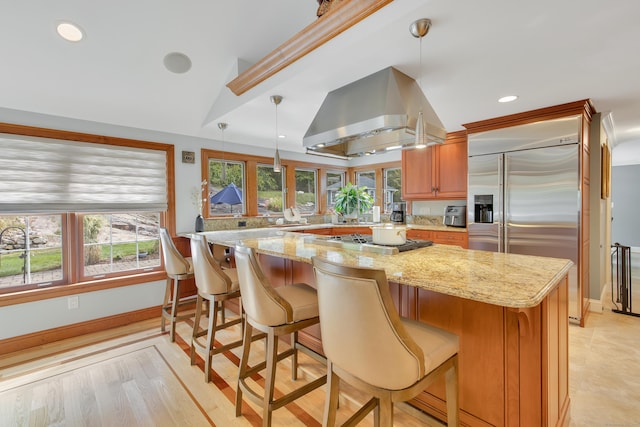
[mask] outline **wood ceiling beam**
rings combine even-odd
[[[344,0],[277,48],[225,85],[237,96],[246,92],[281,70],[299,59],[388,4],[394,0]]]

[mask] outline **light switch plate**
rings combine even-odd
[[[182,151],[182,163],[195,163],[195,152],[189,151]]]

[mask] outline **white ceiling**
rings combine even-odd
[[[89,2],[85,0],[33,1],[0,0],[3,12],[0,17],[0,107],[217,140],[222,138],[216,122],[229,122],[225,141],[273,148],[275,110],[268,97],[277,93],[285,98],[278,108],[279,130],[288,137],[279,142],[281,150],[303,152],[302,138],[327,92],[391,65],[415,78],[421,78],[423,90],[448,131],[461,130],[464,123],[590,98],[599,112],[611,113],[615,134],[614,163],[640,163],[640,56],[635,45],[640,39],[640,3],[636,0],[545,0],[533,2],[506,0],[397,0],[238,98],[224,85],[233,78],[238,60],[254,63],[316,19],[316,0],[195,0],[185,1],[152,0]],[[163,58],[169,52],[181,52],[191,57],[193,68],[185,74],[175,74],[164,69]],[[75,44],[56,36],[55,25],[65,19],[82,26],[87,38]],[[419,41],[409,34],[409,25],[417,18],[431,18],[432,29],[423,40],[423,68],[419,67]],[[511,104],[498,104],[497,97],[516,93],[520,98]],[[237,146],[238,151],[249,151],[250,147]]]

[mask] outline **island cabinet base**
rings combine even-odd
[[[391,283],[392,295],[401,315],[427,323],[457,334],[460,338],[459,375],[461,424],[472,426],[560,426],[568,424],[569,395],[568,390],[568,282],[565,276],[552,292],[536,307],[515,309],[478,302],[407,286]],[[446,406],[444,400],[444,381],[433,385],[411,403],[442,420],[446,418]]]
[[[390,282],[392,296],[401,316],[421,321],[457,334],[460,340],[459,362],[460,420],[463,426],[560,426],[568,424],[569,397],[568,392],[568,282],[565,276],[538,306],[527,308],[509,308],[470,300]],[[260,263],[275,287],[303,281],[315,287],[311,264],[260,254]],[[442,420],[446,420],[446,406],[444,400],[444,380],[432,386],[411,402],[416,407]],[[320,330],[316,327],[299,333],[300,341],[315,351],[322,353]]]

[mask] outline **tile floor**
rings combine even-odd
[[[571,324],[569,329],[571,421],[570,426],[574,427],[603,426],[640,426],[640,346],[638,342],[640,335],[640,317],[636,317],[612,312],[611,293],[607,290],[603,313],[589,313],[584,329]],[[640,283],[640,268],[633,268],[631,281]],[[634,291],[634,297],[638,297],[633,311],[637,313],[640,306],[640,293]]]

